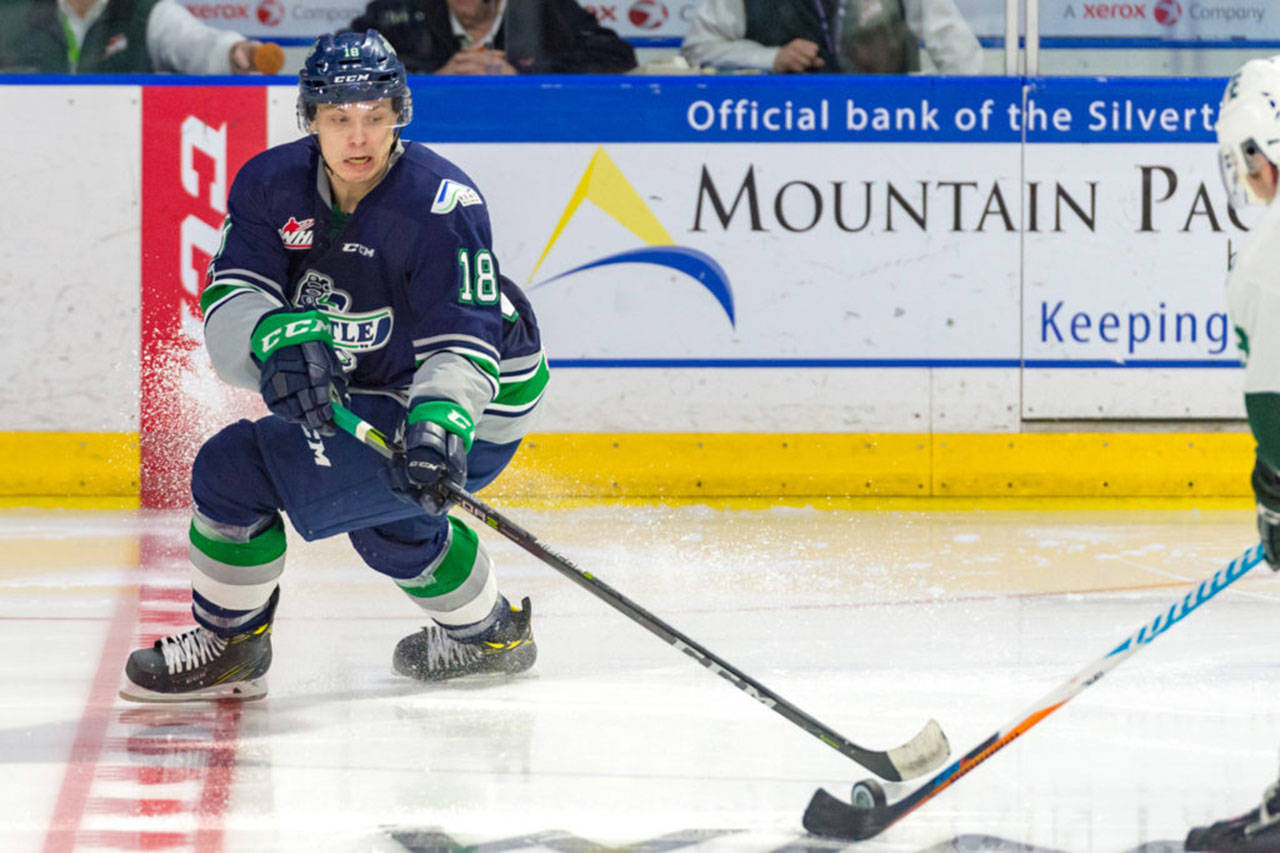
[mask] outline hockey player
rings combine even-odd
[[[515,453],[548,379],[535,317],[523,293],[498,269],[484,200],[464,171],[423,145],[399,139],[413,112],[403,65],[381,34],[372,31],[320,36],[300,72],[297,113],[305,138],[264,151],[246,164],[233,181],[220,249],[211,263],[202,298],[207,349],[221,379],[260,391],[271,415],[226,426],[203,445],[192,467],[193,517],[189,532],[195,628],[131,653],[123,697],[143,701],[261,697],[271,657],[270,636],[286,545],[281,509],[306,541],[346,532],[364,562],[395,580],[434,623],[396,645],[393,669],[414,679],[437,680],[479,672],[515,673],[531,667],[536,656],[528,598],[516,609],[499,593],[489,557],[473,530],[447,514],[438,486],[447,481],[477,491],[497,477]],[[397,435],[404,449],[390,465],[334,425],[331,393],[384,432]]]
[[[1250,427],[1256,441],[1256,459],[1251,481],[1257,501],[1257,522],[1267,563],[1274,569],[1280,569],[1280,204],[1274,204],[1280,170],[1280,56],[1249,61],[1231,77],[1223,96],[1217,126],[1221,172],[1233,205],[1252,204],[1268,206],[1235,258],[1227,283],[1228,309],[1246,365],[1244,380],[1245,403]],[[1241,851],[1280,851],[1280,782],[1267,788],[1260,806],[1241,816],[1191,830],[1186,839],[1186,850]]]

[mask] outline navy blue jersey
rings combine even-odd
[[[483,198],[465,172],[424,145],[406,142],[385,175],[346,219],[335,218],[317,144],[310,137],[269,149],[250,160],[237,174],[230,193],[222,247],[211,264],[202,301],[209,352],[220,375],[229,381],[256,388],[257,370],[248,359],[248,335],[263,313],[279,306],[318,310],[326,316],[352,392],[393,393],[406,404],[441,399],[464,407],[475,421],[483,414],[512,420],[531,410],[547,380],[535,319],[523,295],[501,272],[492,248],[491,226]]]

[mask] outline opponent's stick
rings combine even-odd
[[[485,524],[612,607],[723,678],[756,700],[860,765],[885,779],[896,781],[913,778],[940,766],[949,753],[949,744],[939,725],[931,719],[918,734],[904,745],[885,751],[867,749],[848,740],[635,603],[590,573],[580,570],[568,560],[545,547],[533,536],[458,486],[449,483],[445,488],[448,498]],[[396,450],[380,431],[335,401],[333,405],[336,425],[389,459]]]
[[[883,788],[873,780],[864,780],[853,787],[853,804],[843,802],[821,788],[815,793],[804,815],[803,824],[811,833],[840,839],[861,840],[874,836],[938,794],[1110,671],[1248,572],[1264,559],[1260,543],[1244,553],[1157,616],[1101,658],[1091,663],[1065,683],[1048,694],[1025,713],[998,731],[909,795],[894,803],[886,803]]]

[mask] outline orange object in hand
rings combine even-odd
[[[268,42],[260,45],[253,52],[253,65],[255,70],[265,75],[276,75],[284,65],[285,56],[283,50],[278,44]]]

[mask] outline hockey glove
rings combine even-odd
[[[1280,475],[1259,459],[1255,463],[1251,480],[1257,502],[1257,524],[1267,562],[1274,571],[1280,568]]]
[[[409,422],[405,427],[404,451],[396,453],[390,461],[390,479],[393,491],[424,508],[429,515],[444,515],[453,504],[444,488],[446,484],[465,487],[467,468],[467,450],[464,438],[432,421]]]
[[[251,353],[261,371],[259,385],[264,401],[271,412],[288,421],[304,425],[327,437],[336,434],[330,393],[334,388],[340,399],[346,399],[346,379],[334,349],[328,321],[316,310],[297,312],[284,308],[265,314],[256,325],[251,338]]]

